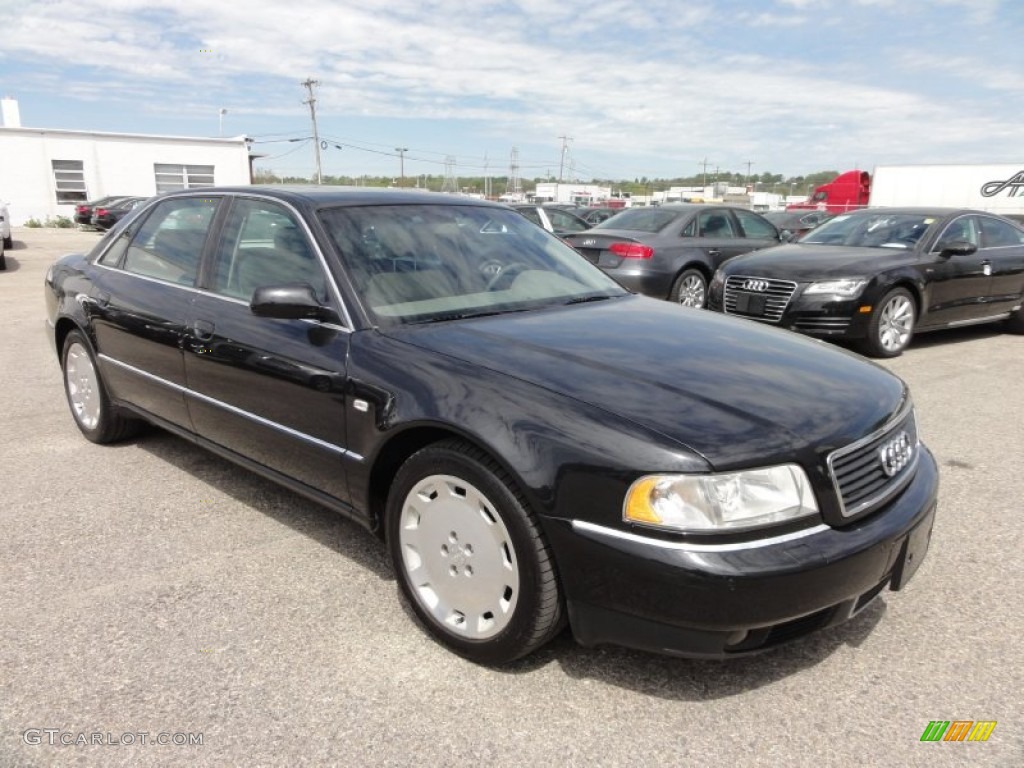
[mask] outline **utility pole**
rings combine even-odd
[[[564,136],[560,136],[562,143],[559,176],[559,183],[563,182],[563,174],[565,158],[568,150],[568,143],[572,141],[573,137]]]
[[[300,84],[305,86],[309,93],[309,99],[302,103],[309,104],[312,123],[317,179],[317,184],[322,184],[322,172],[320,150],[320,143],[317,125],[315,108],[316,100],[313,90],[314,86],[318,86],[320,82],[309,78]]]
[[[750,186],[751,172],[751,166],[754,164],[753,161],[747,161],[746,166],[747,164],[747,172],[746,185],[749,189]]]
[[[702,178],[703,178],[702,186],[706,188],[707,187],[706,178],[707,174],[708,160],[706,155],[702,162],[698,163],[698,165],[702,165],[703,169],[702,174],[703,174]]]
[[[408,150],[408,148],[402,147],[396,147],[395,150],[398,154],[400,159],[400,181],[399,186],[404,188],[404,155]]]

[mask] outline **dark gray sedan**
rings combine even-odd
[[[627,288],[652,297],[674,301],[686,306],[701,308],[706,304],[708,283],[717,268],[729,258],[780,243],[779,231],[762,216],[744,209],[720,205],[681,204],[657,207],[627,209],[585,233],[565,235],[564,240]]]

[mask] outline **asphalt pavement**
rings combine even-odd
[[[43,277],[58,254],[90,247],[99,237],[90,231],[17,229],[0,280],[0,678],[0,766],[296,766],[301,765],[486,766],[1024,766],[1024,556],[1024,339],[986,326],[922,336],[901,358],[884,364],[910,382],[923,435],[942,470],[939,514],[928,558],[904,592],[887,593],[851,622],[766,654],[723,662],[679,660],[615,648],[581,649],[567,634],[512,668],[475,667],[433,643],[403,608],[384,546],[358,526],[178,438],[155,430],[126,444],[101,448],[82,439],[68,412],[57,362],[44,333]],[[987,742],[921,742],[932,720],[997,721]]]

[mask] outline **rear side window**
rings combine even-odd
[[[1013,246],[1024,244],[1024,232],[1005,222],[989,217],[980,217],[981,233],[981,248]]]
[[[122,268],[126,271],[183,285],[195,285],[202,250],[219,200],[214,198],[180,198],[165,201],[157,205],[138,229],[131,241],[124,256]]]
[[[767,221],[756,214],[747,211],[739,210],[733,211],[739,220],[745,237],[755,239],[777,239],[778,235],[774,227]]]
[[[712,210],[707,210],[701,212],[698,218],[699,236],[711,238],[736,237],[732,221],[728,211]]]

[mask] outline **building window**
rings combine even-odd
[[[157,193],[193,188],[210,187],[214,186],[214,166],[207,165],[154,164]]]
[[[56,199],[58,204],[71,204],[88,201],[84,177],[84,170],[83,161],[67,160],[51,160],[55,183]]]

